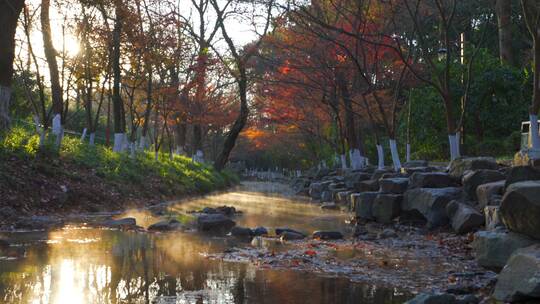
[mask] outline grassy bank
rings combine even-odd
[[[1,136],[0,149],[0,222],[3,213],[10,213],[6,206],[20,213],[41,214],[49,212],[114,210],[143,204],[154,201],[208,192],[224,188],[237,182],[236,176],[229,172],[216,172],[211,166],[193,162],[188,157],[176,156],[171,160],[163,153],[156,162],[153,153],[138,153],[135,159],[126,154],[113,153],[110,149],[102,145],[89,146],[78,138],[66,136],[59,150],[50,142],[40,149],[38,136],[32,134],[24,128],[14,127],[10,132]]]

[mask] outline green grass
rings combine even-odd
[[[111,149],[101,145],[90,146],[86,143],[82,143],[79,138],[65,136],[59,151],[54,145],[51,139],[48,139],[43,147],[39,147],[39,137],[26,128],[16,126],[0,137],[0,161],[6,161],[14,157],[25,160],[38,171],[46,175],[60,174],[74,179],[78,176],[72,172],[58,172],[58,166],[53,165],[61,162],[70,166],[74,166],[78,169],[91,171],[108,182],[130,184],[143,187],[150,181],[158,181],[158,188],[165,193],[202,193],[224,188],[239,181],[236,175],[228,171],[216,172],[211,165],[192,162],[190,158],[175,155],[171,161],[168,154],[160,154],[157,162],[154,157],[154,153],[146,152],[137,153],[134,159],[126,153],[114,153]]]

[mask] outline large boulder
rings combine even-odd
[[[384,223],[390,223],[392,220],[400,215],[400,206],[403,199],[403,195],[395,194],[381,194],[383,193],[377,195],[373,203],[372,208],[372,213],[377,222]]]
[[[501,220],[500,215],[500,207],[498,206],[487,206],[485,207],[484,208],[484,212],[485,224],[486,230],[494,230],[500,227],[504,227],[504,225]]]
[[[493,200],[494,196],[503,194],[503,190],[505,186],[505,180],[501,180],[499,181],[486,183],[477,186],[476,191],[476,196],[479,203],[479,207],[482,208],[491,204]]]
[[[526,248],[518,249],[510,258],[507,264],[498,277],[493,294],[494,298],[500,301],[510,302],[514,302],[532,300],[537,304],[540,300],[540,245],[536,244]]]
[[[416,188],[442,188],[454,186],[456,185],[456,181],[448,173],[440,172],[415,172],[410,176],[409,181],[409,188],[413,189]]]
[[[347,188],[355,188],[358,183],[362,181],[368,180],[370,179],[372,174],[364,172],[354,172],[352,173],[347,175],[346,174],[344,183]]]
[[[452,227],[456,233],[461,234],[469,232],[474,230],[478,228],[484,224],[484,216],[470,206],[456,201],[452,201],[447,205],[446,210]]]
[[[379,183],[378,180],[368,180],[364,181],[358,182],[354,189],[354,191],[359,192],[378,191],[379,187]]]
[[[505,176],[500,172],[496,170],[489,170],[480,170],[472,171],[468,172],[463,176],[462,181],[464,191],[467,198],[473,201],[477,201],[478,199],[476,193],[477,187],[480,185],[493,182],[504,180]]]
[[[462,192],[461,188],[451,187],[447,187],[445,188],[419,188],[406,191],[402,205],[402,209],[406,211],[416,211],[424,216],[427,221],[428,227],[433,228],[447,224],[449,220],[446,211],[446,206],[450,201],[458,199],[462,196]]]
[[[389,178],[381,179],[379,180],[380,192],[385,193],[402,194],[406,191],[408,186],[409,180],[408,178],[399,178],[395,177],[397,178]]]
[[[475,234],[472,246],[477,261],[480,265],[489,269],[499,270],[504,267],[512,254],[518,249],[530,246],[538,242],[526,236],[516,233],[510,232],[500,229],[493,231],[480,231]]]
[[[516,166],[511,168],[508,172],[506,180],[505,187],[507,187],[514,183],[531,180],[540,180],[540,169],[530,166]]]
[[[374,200],[379,193],[377,192],[364,192],[357,194],[353,194],[353,207],[355,211],[356,216],[360,218],[369,220],[373,218],[372,208]]]
[[[320,199],[321,197],[322,192],[328,190],[329,185],[333,182],[329,181],[324,181],[322,182],[315,182],[310,184],[309,190],[309,194],[312,199]]]
[[[495,170],[498,168],[496,161],[493,157],[472,157],[468,158],[459,158],[454,160],[450,163],[449,172],[452,177],[456,178],[461,179],[465,172],[470,170],[472,171],[484,169]]]
[[[419,294],[414,298],[404,303],[407,304],[453,304],[457,303],[457,299],[455,295],[444,293],[433,294],[421,293],[423,294]]]
[[[223,214],[206,214],[200,215],[197,219],[197,224],[199,231],[205,232],[218,233],[227,233],[237,224],[232,220]]]
[[[508,229],[517,232],[522,233],[540,240],[540,181],[526,181],[512,184],[508,187],[501,203],[500,210],[501,219]]]

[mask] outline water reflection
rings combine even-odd
[[[0,260],[0,303],[37,303],[41,304],[94,303],[402,303],[407,296],[396,290],[361,284],[354,284],[345,279],[328,278],[300,272],[288,271],[260,270],[252,265],[209,260],[204,258],[200,253],[221,252],[227,247],[235,245],[233,240],[226,238],[206,237],[193,233],[149,234],[108,230],[75,228],[71,227],[45,234],[37,232],[19,233],[7,235],[17,245],[11,247],[15,260]],[[273,224],[280,225],[292,215],[278,216],[284,210],[289,210],[298,223],[306,218],[299,211],[307,207],[307,214],[317,211],[305,205],[253,193],[240,192],[227,195],[222,194],[212,198],[207,198],[207,202],[226,204],[222,199],[227,196],[246,212],[242,218],[244,224],[265,225]],[[252,207],[249,202],[253,204],[262,204],[272,208],[272,216],[264,217],[264,206]],[[174,208],[189,208],[202,202],[188,202]],[[317,228],[317,224],[304,224],[303,229]],[[257,221],[264,218],[264,224]]]

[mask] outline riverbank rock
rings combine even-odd
[[[407,304],[457,304],[457,299],[455,295],[445,293],[435,294],[428,294],[424,293],[418,295],[414,298],[404,303]]]
[[[352,198],[353,202],[353,207],[355,211],[356,216],[360,218],[369,220],[373,219],[372,209],[373,203],[376,197],[380,193],[376,192],[362,192],[364,193],[354,194]]]
[[[410,176],[409,181],[409,189],[422,188],[442,188],[449,187],[457,185],[455,181],[448,173],[441,172],[415,172]]]
[[[335,231],[316,231],[314,232],[313,232],[312,236],[314,239],[327,240],[334,240],[341,239],[343,238],[343,234],[341,232]]]
[[[172,220],[166,220],[155,223],[151,225],[146,229],[149,231],[172,231],[180,229],[182,226],[180,222],[175,219],[170,219]]]
[[[310,184],[309,191],[309,196],[313,199],[320,199],[323,191],[327,191],[329,186],[332,182],[330,181],[326,181],[322,182],[315,182]]]
[[[409,179],[407,178],[399,178],[395,177],[397,178],[390,178],[380,179],[379,182],[380,192],[385,193],[399,194],[403,194],[407,189],[409,181]]]
[[[372,206],[372,214],[376,221],[382,223],[390,223],[392,220],[400,215],[400,206],[404,196],[397,194],[383,194],[381,193],[376,196]]]
[[[517,250],[510,258],[506,266],[499,275],[493,294],[494,298],[501,301],[513,302],[531,300],[540,301],[540,246],[539,244]]]
[[[284,232],[280,234],[280,239],[285,241],[294,240],[300,240],[305,238],[306,237],[302,234],[289,231],[284,231]]]
[[[416,211],[421,214],[427,221],[428,227],[433,228],[447,224],[449,220],[446,211],[446,206],[449,202],[460,198],[462,194],[461,188],[451,187],[445,188],[419,188],[406,191],[401,208],[406,211]]]
[[[462,180],[463,188],[465,194],[467,198],[473,201],[477,201],[478,200],[476,192],[478,186],[488,183],[502,181],[506,178],[503,174],[496,170],[477,170],[465,173]]]
[[[236,224],[233,220],[223,214],[202,214],[197,219],[197,224],[199,231],[205,232],[216,233],[221,233],[225,234],[229,232]]]
[[[531,166],[516,166],[509,169],[506,180],[505,184],[505,188],[509,187],[512,184],[519,182],[531,180],[540,180],[540,170]]]
[[[348,205],[349,203],[349,197],[352,193],[352,191],[341,191],[337,193],[336,196],[335,202],[338,204],[344,205]]]
[[[478,200],[479,206],[481,208],[490,205],[494,205],[494,198],[503,194],[504,189],[505,185],[505,180],[501,180],[499,181],[486,183],[477,186],[476,191],[476,196]]]
[[[540,240],[540,181],[526,181],[512,184],[508,187],[501,203],[500,211],[501,219],[508,229],[517,232],[522,233]]]
[[[447,214],[450,219],[450,222],[452,227],[456,233],[461,234],[469,232],[477,229],[484,224],[484,216],[477,211],[473,208],[463,203],[456,201],[451,201],[446,208]]]
[[[496,161],[493,157],[471,157],[469,158],[460,158],[453,160],[450,164],[449,169],[449,173],[452,177],[460,179],[462,178],[466,171],[471,170],[473,171],[482,169],[495,170],[498,168]]]
[[[359,192],[369,192],[378,191],[379,187],[379,183],[378,180],[366,180],[368,181],[364,181],[360,182],[355,186],[354,191]]]
[[[497,270],[503,268],[512,254],[518,249],[527,247],[538,243],[538,242],[526,236],[516,233],[506,231],[501,229],[502,230],[488,231],[480,231],[475,234],[472,246],[477,262],[482,266],[489,269],[493,269]]]
[[[370,179],[372,174],[364,172],[355,172],[345,176],[345,178],[344,182],[346,187],[350,189],[356,188],[359,182],[365,181]]]
[[[320,196],[320,200],[323,202],[329,202],[333,200],[332,193],[331,191],[325,190],[324,192],[323,190]]]
[[[250,228],[235,226],[234,228],[233,226],[230,232],[232,236],[239,238],[250,238],[253,236],[253,232]]]

